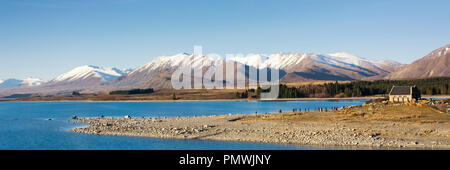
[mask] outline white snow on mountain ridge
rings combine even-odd
[[[328,55],[333,57],[334,59],[338,61],[342,61],[346,63],[350,63],[354,65],[363,67],[367,66],[371,66],[380,67],[383,65],[396,65],[401,64],[394,61],[386,60],[371,60],[363,58],[358,57],[344,52],[340,52],[338,53],[328,54]]]
[[[273,54],[268,56],[259,54],[247,56],[229,58],[229,60],[235,61],[244,64],[255,67],[259,65],[260,68],[265,68],[265,67],[285,69],[291,66],[296,65],[300,63],[305,59],[309,57],[316,62],[328,65],[336,66],[365,67],[369,66],[378,67],[382,65],[395,65],[400,63],[388,60],[370,60],[362,58],[357,57],[347,53],[342,52],[340,53],[327,54],[307,53],[281,53]]]
[[[267,60],[266,67],[284,69],[293,65],[296,65],[300,63],[305,59],[310,56],[315,54],[309,53],[311,54],[305,53],[276,53],[278,54],[274,54],[270,55],[269,59]]]
[[[435,51],[438,51],[434,53],[430,56],[433,58],[434,58],[445,55],[449,52],[450,52],[450,48],[448,47],[444,47],[446,48],[441,48]]]
[[[142,66],[130,72],[129,74],[132,74],[137,72],[141,72],[147,70],[156,70],[159,68],[167,68],[176,67],[181,65],[191,63],[193,68],[200,68],[210,66],[216,59],[213,58],[208,56],[203,56],[199,57],[192,54],[182,53],[171,56],[162,56],[158,57],[149,63]]]
[[[261,54],[257,54],[246,56],[242,56],[230,58],[228,59],[234,61],[254,67],[258,67],[259,64],[259,68],[278,68],[283,69],[293,65],[299,64],[302,61],[308,56],[312,55],[313,54],[299,53],[275,53],[277,54],[272,54],[268,56],[266,55]]]
[[[326,55],[333,59],[339,61],[341,61],[347,63],[353,64],[358,66],[361,65],[362,62],[368,62],[370,61],[365,59],[343,52],[337,52],[339,53],[334,53]]]
[[[150,62],[130,72],[129,74],[134,74],[132,73],[140,72],[146,70],[154,70],[158,68],[159,67],[166,66],[171,67],[179,64],[188,54],[184,53],[180,53],[172,56],[162,56],[158,57]]]
[[[95,66],[88,65],[84,65],[84,66],[77,67],[66,73],[59,76],[51,81],[52,82],[67,81],[72,81],[89,78],[90,77],[96,77],[104,79],[106,81],[110,81],[124,74],[120,69],[114,68],[106,68]]]
[[[389,60],[372,60],[370,61],[379,66],[385,65],[388,66],[396,66],[401,64],[395,61]]]
[[[25,79],[24,79],[22,83],[20,83],[24,86],[38,86],[44,83],[45,81],[42,80],[38,78],[34,78],[30,77]]]
[[[328,54],[310,53],[278,53],[269,55],[261,54],[253,54],[245,56],[236,56],[226,59],[229,61],[234,61],[238,63],[245,64],[253,67],[266,68],[274,68],[285,69],[299,64],[307,58],[309,58],[318,63],[324,64],[336,67],[343,67],[382,68],[382,66],[394,66],[400,64],[394,61],[386,60],[371,60],[362,58],[343,52]],[[130,72],[129,74],[146,71],[161,71],[160,69],[174,68],[183,64],[191,63],[193,68],[209,67],[217,58],[206,56],[198,57],[191,54],[181,53],[171,56],[162,56],[158,57],[149,63],[142,66]]]
[[[259,67],[263,67],[267,66],[265,64],[266,62],[269,58],[270,57],[262,54],[250,54],[252,55],[242,56],[237,56],[229,58],[226,59],[233,61],[243,64],[245,64],[250,66],[257,67],[259,64]]]

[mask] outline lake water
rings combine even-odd
[[[145,150],[149,149],[168,150],[174,149],[189,150],[200,150],[211,149],[218,150],[227,149],[239,150],[241,149],[250,150],[307,149],[331,149],[329,148],[319,148],[291,145],[270,144],[260,143],[192,140],[184,140],[115,136],[105,136],[75,133],[67,131],[68,129],[87,125],[71,120],[71,116],[75,115],[79,117],[98,117],[102,115],[107,116],[121,117],[127,115],[134,117],[160,117],[214,115],[233,113],[265,113],[277,112],[280,108],[284,111],[292,111],[293,108],[302,109],[309,108],[312,110],[316,107],[326,108],[346,106],[362,104],[366,99],[337,99],[335,100],[310,100],[288,101],[206,101],[172,102],[0,102],[0,149],[47,149],[56,150],[63,149],[88,150],[93,149],[97,150],[108,149],[134,149]]]

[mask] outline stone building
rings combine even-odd
[[[420,93],[417,88],[416,86],[393,86],[389,94],[389,101],[392,102],[412,102],[412,101],[420,99]]]

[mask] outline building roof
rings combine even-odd
[[[411,90],[413,86],[393,86],[389,94],[390,95],[407,95],[412,94]]]

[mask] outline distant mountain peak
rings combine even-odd
[[[450,44],[449,44],[434,50],[422,58],[415,61],[399,70],[388,75],[386,78],[391,79],[404,79],[419,78],[442,77],[446,77],[450,76]]]
[[[425,56],[424,59],[430,59],[435,58],[446,55],[446,54],[450,53],[450,44],[448,44],[444,46],[432,51],[432,52]]]
[[[29,78],[24,79],[22,83],[21,84],[25,86],[38,86],[44,83],[45,81],[42,80],[38,78],[29,77]]]
[[[73,69],[68,72],[61,75],[52,80],[52,82],[70,81],[81,80],[94,77],[103,79],[104,81],[108,82],[114,79],[115,78],[120,76],[124,74],[122,70],[115,68],[105,68],[97,66],[91,65],[82,65],[84,66],[80,66]]]

